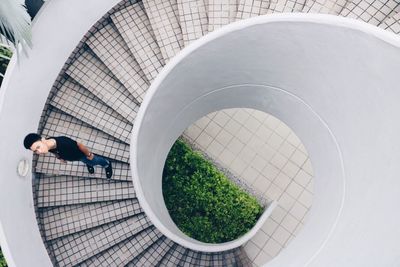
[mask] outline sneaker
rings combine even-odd
[[[95,173],[94,172],[94,167],[93,167],[89,165],[87,165],[88,172],[91,174]]]
[[[109,180],[111,178],[113,173],[112,168],[111,162],[110,161],[107,167],[105,167],[106,175],[106,176]]]

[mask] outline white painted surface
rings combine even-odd
[[[357,21],[323,15],[284,14],[257,18],[238,22],[209,35],[185,49],[167,65],[152,85],[138,114],[132,139],[132,160],[135,185],[143,207],[154,223],[171,238],[173,226],[160,195],[162,165],[172,144],[185,128],[199,118],[213,111],[225,108],[239,107],[254,108],[270,113],[283,121],[296,132],[308,150],[315,172],[315,193],[309,219],[300,235],[277,257],[267,266],[325,266],[400,266],[398,241],[400,237],[398,205],[400,198],[399,161],[400,155],[398,115],[400,111],[397,73],[400,68],[400,39],[394,35]]]
[[[0,244],[9,266],[20,266],[41,267],[52,266],[40,235],[35,215],[32,191],[32,179],[31,174],[24,178],[19,177],[17,173],[17,164],[21,159],[26,158],[31,162],[33,155],[23,147],[23,137],[30,132],[36,132],[42,111],[52,85],[65,62],[81,39],[95,22],[99,19],[119,1],[117,0],[90,0],[86,1],[68,0],[47,1],[35,19],[32,31],[33,37],[33,48],[29,52],[29,58],[21,58],[19,65],[13,56],[0,92],[0,160],[1,164],[0,173],[0,186],[1,190],[0,199],[1,206],[0,213]]]

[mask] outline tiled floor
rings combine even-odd
[[[301,229],[305,222],[307,213],[311,206],[313,194],[313,173],[310,161],[306,150],[299,139],[286,124],[274,117],[263,112],[250,109],[228,109],[209,114],[190,126],[184,133],[185,137],[189,139],[204,152],[222,166],[229,169],[234,175],[242,179],[251,187],[257,190],[266,198],[272,200],[277,200],[279,204],[263,227],[252,240],[246,244],[245,249],[255,266],[261,266],[274,257],[292,240]]]

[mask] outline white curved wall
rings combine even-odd
[[[170,147],[180,133],[195,120],[212,111],[223,108],[240,107],[254,108],[268,112],[277,117],[293,129],[307,147],[315,173],[315,192],[313,204],[308,221],[296,239],[277,257],[267,266],[325,266],[400,266],[400,248],[397,243],[400,238],[398,204],[400,200],[400,163],[400,145],[398,139],[400,135],[400,125],[398,121],[400,93],[398,75],[400,68],[400,40],[396,36],[366,24],[343,18],[321,15],[284,14],[257,18],[236,23],[211,34],[188,47],[168,64],[153,84],[139,112],[134,131],[131,161],[138,166],[133,168],[134,176],[144,178],[140,183],[135,180],[139,198],[147,200],[143,206],[154,223],[163,230],[172,226],[161,217],[168,216],[164,203],[156,196],[160,194],[162,166]],[[152,186],[153,192],[140,190]]]
[[[23,158],[28,158],[30,163],[33,155],[23,147],[23,139],[26,134],[37,130],[40,117],[46,100],[53,84],[65,62],[81,39],[86,34],[90,27],[114,6],[119,0],[89,0],[85,1],[70,0],[47,1],[35,19],[32,30],[33,40],[33,48],[29,52],[29,58],[23,57],[18,64],[13,56],[0,91],[0,187],[0,244],[9,266],[20,266],[41,267],[52,266],[40,235],[35,215],[32,191],[32,178],[30,174],[24,178],[19,178],[16,172],[18,161]]]

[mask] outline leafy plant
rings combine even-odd
[[[18,54],[18,45],[21,45],[22,50],[26,52],[26,47],[31,45],[31,20],[29,15],[26,10],[25,6],[23,5],[24,1],[18,0],[0,0],[0,43],[10,44],[10,42],[17,48],[16,51]]]
[[[238,238],[250,230],[254,225],[262,213],[263,209],[254,197],[249,195],[234,184],[221,172],[198,152],[194,152],[188,145],[181,140],[177,140],[169,152],[163,172],[163,194],[166,205],[172,219],[181,230],[189,236],[203,242],[212,243],[220,243],[230,241]]]
[[[7,264],[0,248],[0,267],[7,267]]]
[[[3,74],[4,76],[7,67],[9,63],[10,59],[12,55],[12,51],[6,47],[0,44],[0,85],[1,85],[3,78]]]

